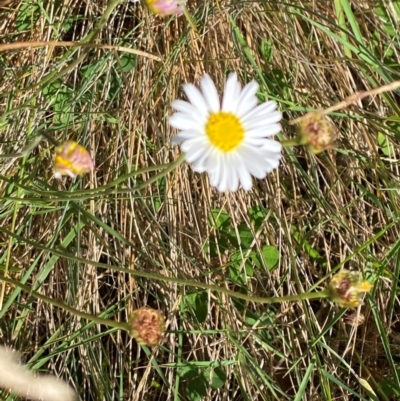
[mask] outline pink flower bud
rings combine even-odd
[[[184,10],[184,4],[187,0],[144,0],[147,6],[153,13],[161,16],[176,15],[181,15]]]
[[[64,174],[72,178],[92,171],[94,167],[93,162],[89,153],[84,147],[73,141],[67,141],[56,147],[55,152],[56,154],[54,164],[54,174],[55,178],[61,178]]]

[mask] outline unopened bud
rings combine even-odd
[[[177,15],[181,15],[184,10],[184,5],[186,2],[186,0],[144,0],[145,3],[150,10],[155,14],[162,16]]]
[[[55,148],[54,174],[55,178],[60,178],[64,175],[74,178],[85,173],[92,171],[94,167],[93,162],[89,153],[84,147],[73,141],[66,141]]]

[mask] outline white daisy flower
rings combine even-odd
[[[192,84],[186,84],[182,87],[189,101],[175,100],[171,105],[177,112],[170,117],[170,125],[180,131],[172,140],[172,144],[179,144],[186,157],[186,161],[193,164],[194,172],[209,172],[211,186],[217,187],[220,192],[237,190],[240,184],[244,190],[250,190],[252,186],[252,176],[261,179],[274,169],[278,167],[281,156],[282,145],[278,142],[268,138],[280,132],[281,128],[279,122],[282,118],[282,113],[276,110],[276,102],[269,101],[259,105],[256,95],[259,85],[254,81],[250,82],[242,89],[235,73],[231,73],[227,79],[221,105],[217,90],[209,75],[204,75],[200,84],[200,90]]]

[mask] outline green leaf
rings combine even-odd
[[[16,266],[8,266],[8,271],[11,272],[20,272],[22,269]],[[5,264],[0,264],[0,271],[4,271],[5,269]]]
[[[387,156],[393,155],[394,153],[394,147],[392,143],[387,137],[386,135],[380,132],[378,134],[378,144],[380,147],[383,153]]]
[[[222,388],[227,379],[226,374],[223,368],[219,367],[210,367],[205,370],[204,375],[205,379],[207,382],[211,381],[210,386],[214,389],[218,389]]]
[[[392,37],[395,37],[397,34],[392,24],[389,16],[385,10],[385,9],[379,6],[378,5],[375,9],[376,14],[380,19],[384,26],[387,34]]]
[[[61,80],[57,80],[50,83],[43,88],[43,94],[48,101],[51,101],[53,109],[57,112],[70,110],[71,101],[74,97],[72,89],[63,84]]]
[[[230,227],[231,223],[231,219],[228,213],[221,209],[216,209],[212,210],[211,215],[209,219],[210,226],[215,228],[221,231],[225,231]]]
[[[88,79],[94,79],[92,78],[95,74],[96,76],[96,66],[92,65],[87,65],[89,66],[83,66],[80,72],[83,76],[83,78]]]
[[[194,366],[189,365],[178,369],[178,374],[181,378],[188,379],[193,379],[198,377],[199,376],[199,372],[198,368]]]
[[[254,239],[254,236],[252,231],[246,224],[242,224],[237,226],[237,229],[239,234],[240,242],[240,246],[241,246],[243,250],[249,249]],[[229,237],[231,244],[236,248],[240,247],[239,246],[239,242],[237,236],[236,231],[232,229],[232,230],[229,231]]]
[[[192,311],[196,317],[199,323],[203,323],[206,319],[208,314],[208,296],[207,292],[203,292],[197,293],[192,293],[185,296],[186,310]]]
[[[236,263],[231,263],[228,268],[230,269],[228,271],[230,279],[234,282],[240,284],[244,284],[244,280],[239,270],[240,264]]]
[[[273,50],[272,39],[270,38],[266,38],[268,39],[263,39],[261,45],[261,51],[264,57],[268,63],[272,63],[271,62],[273,58]]]
[[[235,253],[231,255],[231,263],[229,271],[231,279],[237,282],[242,284],[245,283],[244,276],[244,269],[247,276],[248,277],[253,277],[254,275],[254,270],[251,264],[247,262],[242,267],[243,261],[243,257],[241,253],[239,252],[235,252]]]
[[[40,17],[40,4],[33,2],[28,2],[22,4],[17,13],[15,24],[16,24],[17,31],[21,32],[22,31],[28,30],[32,28],[32,26],[36,27],[36,24]]]
[[[266,245],[262,247],[262,254],[264,258],[266,264],[269,270],[271,270],[275,268],[278,264],[280,256],[278,249],[274,247],[269,245]]]
[[[76,23],[76,19],[72,16],[68,16],[70,17],[66,17],[62,22],[61,29],[62,30],[65,32],[69,31],[74,25]]]
[[[208,242],[206,244],[205,249],[206,253],[208,250],[211,258],[217,257],[219,255],[224,253],[228,248],[228,242],[226,236],[222,238],[218,238],[214,235],[210,235],[209,238]]]
[[[273,246],[269,245],[264,245],[261,250],[261,254],[257,252],[252,252],[250,256],[254,264],[261,270],[265,264],[268,270],[272,270],[277,267],[279,261],[280,255],[278,249]]]
[[[124,73],[128,73],[133,69],[136,67],[136,55],[129,53],[124,53],[120,58],[120,63],[121,69]]]
[[[252,266],[248,263],[245,264],[246,275],[249,277],[253,277],[254,275],[254,270]]]
[[[318,263],[324,268],[327,264],[326,260],[322,257],[316,249],[308,242],[307,237],[308,234],[302,231],[299,231],[295,226],[291,225],[290,227],[290,231],[292,235],[295,239],[299,245],[300,249],[304,251],[310,258]]]
[[[257,205],[253,207],[251,207],[248,211],[248,215],[252,224],[253,224],[254,230],[257,231],[261,226],[264,222],[266,215],[269,212],[258,205]]]
[[[258,322],[258,326],[269,326],[273,325],[275,318],[275,314],[274,312],[270,310],[271,311],[266,311],[261,317],[257,314],[250,312],[252,311],[247,311],[245,318],[246,325],[247,324],[251,326],[252,326]]]
[[[203,377],[199,376],[199,378],[194,380],[189,381],[186,386],[185,391],[188,400],[193,401],[201,401],[207,395],[207,391],[206,384]]]
[[[390,397],[396,397],[400,399],[400,388],[395,384],[393,380],[389,379],[384,379],[384,380],[380,382],[379,386],[381,391],[383,391],[385,395],[389,396]]]

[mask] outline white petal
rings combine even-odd
[[[192,111],[197,109],[190,103],[183,100],[177,99],[172,102],[172,108],[176,110],[177,111],[182,112],[187,114],[191,114]]]
[[[229,168],[228,175],[228,187],[229,191],[233,192],[238,190],[239,184],[239,178],[237,173],[237,169],[240,168],[241,162],[240,158],[238,157],[237,153],[234,153],[230,155],[230,160],[228,161],[227,166]]]
[[[243,142],[247,145],[258,147],[260,147],[264,146],[265,142],[267,139],[263,136],[258,137],[254,136],[248,136],[250,137],[246,137],[245,141]]]
[[[213,187],[217,187],[220,180],[220,170],[219,170],[215,172],[209,172],[210,185]]]
[[[259,179],[264,178],[266,174],[266,168],[264,160],[257,148],[253,148],[245,146],[242,146],[239,151],[242,158],[250,174]]]
[[[0,387],[6,389],[25,399],[45,401],[73,401],[77,399],[75,391],[65,382],[53,376],[47,376],[43,375],[37,376],[26,366],[20,363],[18,354],[12,350],[2,346],[0,348]],[[13,397],[7,397],[10,399],[16,399]],[[5,394],[3,399],[6,399]]]
[[[239,118],[243,117],[251,110],[257,106],[258,102],[256,95],[259,85],[254,81],[249,82],[243,89],[240,95],[238,102],[237,114]]]
[[[207,104],[208,108],[208,110],[212,112],[216,112],[220,111],[220,102],[217,90],[214,83],[211,78],[208,74],[205,74],[202,78],[200,83],[201,89],[202,94]]]
[[[259,116],[245,122],[242,121],[245,130],[251,130],[256,128],[265,127],[272,124],[277,123],[282,119],[282,114],[280,111],[276,111],[264,116]]]
[[[190,116],[186,114],[178,112],[176,112],[170,117],[169,122],[171,126],[180,130],[193,130],[201,132],[204,127],[200,125],[199,124],[199,123]]]
[[[237,76],[236,73],[231,73],[228,77],[226,81],[223,98],[222,105],[222,111],[227,112],[236,113],[237,109],[238,101],[241,90],[240,84],[237,80]]]
[[[224,192],[228,190],[229,174],[229,167],[226,162],[226,160],[223,161],[225,162],[221,164],[220,179],[219,178],[218,188],[219,192]]]
[[[186,84],[182,86],[185,93],[189,100],[196,109],[200,112],[202,116],[206,117],[209,113],[208,107],[206,101],[203,96],[199,89],[198,89],[192,84]]]
[[[264,146],[263,144],[262,150],[267,152],[276,153],[280,153],[282,149],[282,145],[280,142],[269,139],[265,139]]]
[[[212,157],[212,149],[211,147],[207,147],[207,148],[203,150],[203,154],[196,160],[193,163],[193,170],[200,173],[207,171],[207,162],[210,157]]]
[[[195,137],[199,136],[198,132],[194,131],[181,131],[171,139],[171,144],[174,145],[178,145],[182,143],[184,141],[193,137]]]
[[[276,110],[277,104],[275,101],[269,101],[259,105],[255,108],[247,113],[246,115],[242,117],[242,122],[245,123],[249,121],[254,118],[268,115],[275,110]]]
[[[264,179],[268,171],[267,170],[265,167],[264,163],[262,163],[259,161],[256,162],[258,163],[248,164],[247,165],[247,166],[249,173],[253,176],[258,179]]]
[[[192,163],[194,171],[200,172],[205,171],[204,167],[207,159],[210,153],[211,149],[208,143],[204,139],[200,138],[200,139],[196,138],[196,139],[187,140],[181,145],[182,151],[186,154],[185,158],[188,163]]]
[[[270,158],[272,159],[265,159],[265,164],[266,170],[268,173],[275,169],[279,167],[280,159],[274,159]]]
[[[272,125],[263,126],[246,131],[246,136],[249,138],[266,138],[266,137],[278,134],[281,130],[281,125],[279,124],[270,124]]]
[[[251,190],[252,186],[252,179],[250,174],[244,162],[240,166],[236,166],[236,170],[238,174],[240,183],[242,187],[245,191],[247,191]]]
[[[263,166],[266,172],[270,172],[278,167],[279,167],[279,163],[282,156],[281,151],[282,146],[279,142],[270,140],[266,140],[267,142],[262,147],[257,149],[257,151],[263,160]]]
[[[282,157],[282,153],[278,152],[263,151],[262,154],[263,158],[266,160],[277,160],[279,161]]]
[[[215,147],[209,146],[212,148],[212,152],[211,152],[209,157],[206,162],[206,167],[207,171],[212,172],[213,172],[218,169],[218,165],[219,155],[220,154],[219,150],[214,148]]]
[[[235,99],[239,99],[240,95],[242,91],[242,89],[241,85],[239,81],[237,81],[235,86],[234,97]]]
[[[266,136],[270,136],[278,134],[281,130],[281,124],[277,123],[279,124],[274,124],[268,125],[265,129]]]
[[[172,107],[177,111],[190,116],[200,124],[205,124],[206,120],[206,116],[199,110],[196,107],[189,103],[185,101],[181,100],[176,100],[172,102]]]
[[[190,152],[186,153],[186,157],[185,157],[187,162],[193,164],[193,170],[197,172],[201,172],[206,171],[201,167],[205,164],[203,162],[199,163],[198,160],[202,160],[201,159],[205,154],[206,153],[208,148],[206,147],[201,148],[200,146]]]
[[[209,172],[210,178],[210,182],[211,186],[217,186],[220,179],[220,177],[222,166],[222,157],[220,153],[221,152],[215,151],[217,152],[213,152],[213,154],[211,158],[210,156],[206,162],[207,171]]]
[[[194,158],[190,155],[197,154],[198,152],[199,147],[201,150],[206,150],[208,144],[204,138],[202,137],[194,137],[184,141],[181,145],[181,148],[182,152],[186,153],[186,159],[189,163],[196,159],[196,157]]]
[[[239,186],[239,179],[236,169],[230,173],[228,185],[228,189],[232,192],[234,192],[238,190]]]

